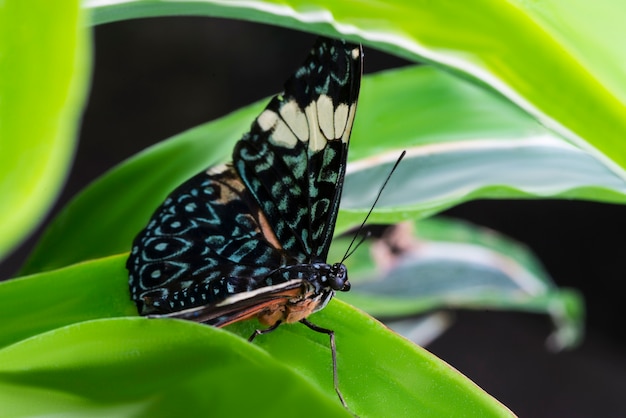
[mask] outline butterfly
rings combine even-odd
[[[305,318],[325,307],[337,291],[347,291],[351,288],[344,262],[328,264],[327,257],[334,231],[344,180],[349,140],[355,114],[362,70],[362,49],[360,45],[321,37],[315,43],[305,61],[285,83],[283,92],[275,96],[252,124],[250,130],[235,145],[230,163],[213,167],[192,177],[174,190],[154,213],[146,226],[135,238],[127,264],[130,292],[142,316],[187,319],[219,327],[255,317],[268,328],[256,331],[249,339],[277,328],[280,324],[300,322],[312,329],[329,335],[332,349],[334,383],[341,402],[346,406],[337,384],[336,357],[333,331],[316,326]]]

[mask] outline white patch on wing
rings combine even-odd
[[[258,296],[264,294],[269,294],[277,292],[281,290],[291,289],[295,288],[299,286],[303,283],[303,279],[295,279],[275,285],[262,287],[258,289],[240,293],[234,294],[228,297],[215,305],[217,307],[226,306],[243,301],[253,299]]]
[[[220,174],[226,171],[230,168],[228,164],[220,164],[222,165],[213,166],[206,170],[206,173],[210,175],[213,174]]]
[[[351,51],[352,57],[355,60],[359,58],[360,54],[360,50],[359,48],[355,48]]]
[[[329,96],[325,95],[321,95],[317,100],[317,108],[319,125],[324,136],[328,139],[335,139],[334,128],[334,109],[333,105],[332,100]]]
[[[283,120],[278,119],[276,123],[273,131],[270,137],[270,141],[275,144],[287,148],[294,148],[297,142],[297,138],[292,131]]]
[[[257,117],[257,122],[261,129],[266,132],[271,130],[274,125],[275,125],[278,118],[278,115],[273,111],[266,109]]]
[[[318,120],[317,107],[315,103],[311,103],[310,105],[305,108],[305,114],[307,119],[309,132],[309,149],[314,152],[316,152],[322,149],[326,146],[326,139],[322,133],[318,124]]]
[[[346,125],[345,124],[345,129],[341,138],[342,142],[347,144],[349,140],[351,131],[353,125],[356,109],[356,103],[353,103],[349,108]]]
[[[345,104],[341,104],[335,109],[334,122],[334,129],[335,135],[334,139],[340,139],[337,137],[343,135],[344,131],[347,127],[346,124],[349,112],[349,107]]]
[[[309,140],[309,131],[307,119],[305,115],[295,101],[296,100],[290,100],[281,107],[279,112],[282,118],[300,141],[305,142]]]

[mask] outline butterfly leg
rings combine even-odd
[[[278,327],[281,323],[281,321],[277,321],[276,323],[268,328],[262,330],[258,329],[255,330],[249,338],[248,341],[251,342],[259,335],[266,334],[271,332],[278,328]]]
[[[336,348],[334,331],[324,328],[318,326],[312,323],[305,319],[300,320],[300,322],[305,325],[312,330],[321,333],[328,335],[330,339],[331,352],[332,356],[333,378],[334,388],[342,404],[345,408],[349,410],[347,405],[339,388],[338,381],[337,369]]]

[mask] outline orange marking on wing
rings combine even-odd
[[[220,327],[236,322],[257,317],[260,323],[266,326],[273,326],[279,321],[286,323],[293,323],[305,318],[315,311],[320,301],[317,299],[309,298],[310,292],[306,290],[306,286],[292,289],[287,289],[283,291],[272,295],[271,299],[245,308],[236,310],[228,317],[228,322],[220,323]]]
[[[257,316],[261,324],[271,326],[281,319],[284,323],[284,313],[287,305],[294,299],[299,300],[302,295],[302,287],[292,289],[287,289],[281,292],[273,294],[271,299],[240,309],[234,311],[229,316],[228,321],[220,324],[219,327],[240,321],[250,319]]]
[[[257,213],[259,225],[264,236],[267,241],[277,249],[282,249],[282,246],[278,240],[276,236],[265,215],[260,208]]]
[[[231,164],[227,164],[225,170],[219,173],[223,177],[218,180],[228,187],[221,189],[222,193],[218,202],[225,204],[237,197],[239,198],[247,196],[247,191],[243,182]],[[260,230],[268,242],[277,249],[281,249],[283,248],[276,236],[262,209],[255,204],[257,215],[256,216]]]

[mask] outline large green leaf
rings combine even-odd
[[[44,274],[29,276],[0,283],[0,315],[3,319],[0,325],[0,348],[41,333],[72,324],[93,319],[137,315],[137,311],[128,294],[124,294],[127,286],[127,273],[124,267],[124,261],[128,255],[124,254],[94,261],[77,264],[66,268],[51,271]]]
[[[38,225],[56,196],[67,173],[74,147],[76,130],[84,101],[89,64],[89,32],[81,13],[78,1],[51,2],[47,0],[7,0],[0,3],[0,259]]]
[[[252,20],[321,33],[341,35],[410,59],[433,62],[486,84],[499,92],[581,147],[590,150],[621,177],[626,179],[626,155],[623,151],[626,134],[626,113],[624,88],[625,70],[621,62],[626,35],[626,30],[619,17],[626,15],[626,3],[609,0],[600,0],[590,3],[583,0],[549,0],[540,2],[484,0],[468,2],[447,2],[390,0],[383,2],[360,1],[328,2],[309,0],[274,1],[268,0],[234,1],[228,2],[209,0],[183,2],[172,0],[143,0],[105,1],[97,0],[84,3],[94,11],[95,22],[106,22],[137,17],[176,14],[210,15]]]
[[[313,332],[301,324],[285,325],[270,334],[257,337],[253,346],[245,340],[258,325],[254,320],[230,325],[227,329],[245,338],[239,338],[226,331],[185,321],[136,318],[110,318],[136,314],[129,297],[124,255],[92,261],[0,284],[0,328],[0,404],[14,416],[56,413],[80,416],[91,414],[126,416],[171,416],[175,410],[218,416],[281,416],[288,410],[313,416],[346,416],[333,389],[331,361],[328,336]],[[452,368],[417,346],[398,336],[370,317],[340,301],[332,301],[323,311],[309,317],[316,325],[333,329],[336,333],[340,387],[350,407],[360,416],[511,416],[508,410]]]
[[[315,416],[349,416],[340,405],[336,405],[317,388],[256,347],[225,331],[181,321],[148,321],[136,318],[86,322],[54,331],[0,350],[0,399],[4,415],[13,417],[55,414],[66,416],[166,417],[171,416],[280,416],[282,411],[302,408]]]
[[[495,95],[428,67],[413,67],[365,77],[351,144],[350,159],[338,225],[338,232],[360,222],[371,205],[379,186],[402,148],[409,152],[389,185],[372,220],[385,223],[424,216],[470,199],[482,197],[571,197],[613,202],[625,202],[626,186],[623,180],[594,158],[546,130],[525,114]],[[48,228],[24,270],[29,273],[57,268],[77,262],[128,251],[133,238],[167,194],[186,179],[216,162],[227,159],[233,146],[263,106],[259,103],[218,120],[188,131],[149,149],[122,164],[91,185],[73,200]]]

